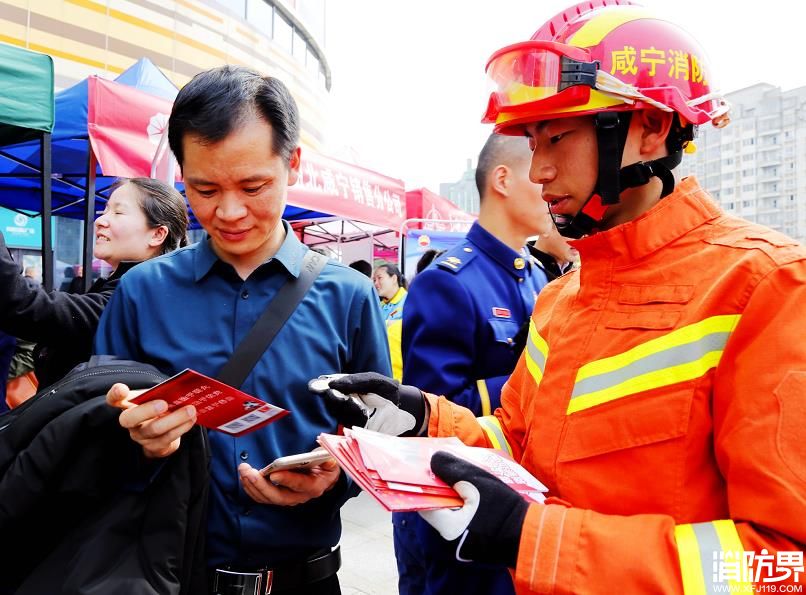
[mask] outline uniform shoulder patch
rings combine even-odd
[[[474,249],[466,244],[463,244],[449,250],[436,260],[436,265],[440,268],[456,273],[460,271],[464,267],[474,258],[476,253]]]

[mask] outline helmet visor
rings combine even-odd
[[[523,105],[535,106],[535,102],[554,98],[567,88],[577,85],[585,85],[591,88],[595,87],[598,63],[591,62],[588,50],[553,42],[529,41],[505,47],[494,54],[488,62],[486,70],[496,89],[491,98],[497,111],[506,112]],[[586,94],[568,94],[566,106],[577,105]],[[556,107],[557,101],[549,102]]]

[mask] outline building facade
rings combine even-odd
[[[806,242],[806,87],[786,91],[769,84],[762,83],[728,94],[727,98],[732,107],[730,124],[722,130],[702,125],[696,140],[697,150],[695,154],[684,159],[681,169],[683,175],[695,174],[700,182],[720,203],[727,212],[778,230],[802,242]]]
[[[468,158],[466,170],[457,182],[453,183],[440,183],[440,195],[447,198],[462,210],[471,214],[477,214],[479,211],[480,196],[476,185],[475,176],[476,169],[472,167],[472,161]]]
[[[51,55],[54,60],[56,89],[64,89],[93,74],[112,79],[142,57],[148,57],[179,88],[199,71],[224,64],[246,65],[281,79],[289,88],[299,105],[302,122],[301,143],[318,151],[324,144],[322,133],[327,117],[331,72],[323,49],[326,32],[325,0],[0,0],[0,41]]]
[[[326,36],[326,0],[0,0],[0,41],[51,55],[54,61],[56,90],[66,89],[93,74],[113,79],[142,57],[148,57],[179,89],[199,71],[225,64],[245,65],[283,80],[299,105],[301,122],[301,144],[319,152],[326,145],[322,133],[328,118],[331,71],[323,49]],[[26,218],[29,228],[13,222],[21,218],[21,214],[0,209],[0,222],[11,221],[2,228],[15,259],[25,266],[40,266],[41,231],[32,228],[39,220]],[[55,288],[59,286],[66,269],[81,261],[82,221],[54,217]],[[24,228],[27,233],[23,242],[8,230]],[[99,268],[94,275],[108,272]]]

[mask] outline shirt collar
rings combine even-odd
[[[387,300],[383,299],[384,304],[396,304],[402,300],[407,293],[407,289],[400,287],[396,293],[391,299]]]
[[[476,221],[472,226],[466,237],[471,242],[495,261],[506,270],[515,276],[521,278],[525,277],[529,268],[529,258],[522,252],[517,252],[502,242],[486,230]]]
[[[285,233],[285,239],[276,253],[260,266],[272,261],[278,261],[292,277],[299,277],[302,260],[308,249],[296,236],[288,223],[282,220]],[[198,244],[194,261],[194,277],[197,282],[207,275],[215,264],[221,261],[211,246],[211,241],[209,236]]]
[[[580,252],[583,264],[586,258],[596,260],[604,258],[619,260],[638,260],[670,244],[695,228],[722,215],[722,210],[701,187],[694,176],[689,176],[681,181],[672,194],[664,198],[638,218],[605,231],[596,233],[590,236],[569,242]]]

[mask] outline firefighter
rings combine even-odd
[[[691,145],[697,125],[727,123],[727,106],[716,91],[702,48],[682,29],[637,6],[614,0],[597,0],[576,5],[548,21],[527,41],[496,51],[486,68],[497,86],[485,115],[499,133],[527,135],[533,150],[531,180],[543,184],[543,198],[580,255],[581,267],[548,285],[536,301],[525,351],[502,392],[502,404],[492,417],[480,418],[443,398],[425,395],[373,375],[352,375],[330,383],[341,392],[382,395],[358,422],[372,429],[376,419],[403,432],[459,437],[467,444],[504,449],[550,488],[546,504],[528,504],[501,481],[468,463],[441,452],[432,459],[432,469],[466,499],[464,508],[423,514],[447,540],[457,540],[456,558],[509,566],[521,593],[716,593],[793,585],[802,579],[806,520],[806,346],[803,340],[806,297],[806,249],[785,235],[725,214],[692,176],[677,182],[671,172]],[[359,420],[358,412],[351,413],[326,390],[325,400],[341,406],[341,418]]]

